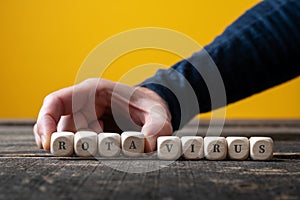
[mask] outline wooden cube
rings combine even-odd
[[[157,138],[157,154],[159,159],[168,160],[176,160],[181,157],[182,152],[181,141],[179,137],[175,136],[162,136]]]
[[[90,131],[80,131],[76,133],[74,137],[74,148],[76,155],[82,157],[86,157],[95,156],[97,153],[97,133]]]
[[[182,149],[183,157],[187,159],[200,159],[204,157],[203,139],[202,137],[198,136],[183,136],[182,138],[181,136]]]
[[[74,150],[73,151],[74,141],[74,133],[70,132],[54,132],[51,137],[50,148],[50,152],[55,156],[59,156],[63,157],[66,156],[70,156],[73,154]]]
[[[272,159],[273,155],[273,142],[272,138],[268,137],[252,137],[249,139],[250,143],[250,155],[251,159],[256,160],[268,160]]]
[[[219,137],[209,136],[204,138],[204,155],[206,159],[211,160],[223,160],[226,158],[227,152],[227,143],[225,138],[223,137]]]
[[[144,134],[140,132],[126,131],[128,132],[123,132],[121,135],[122,151],[124,155],[133,157],[135,156],[139,156],[143,155],[144,151]]]
[[[248,159],[250,150],[249,141],[247,137],[227,137],[226,139],[228,147],[228,158],[234,160],[244,160]]]
[[[100,133],[98,136],[98,152],[100,156],[107,157],[113,157],[120,156],[121,148],[121,138],[119,134],[117,133]]]

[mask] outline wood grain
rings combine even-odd
[[[300,121],[234,121],[226,122],[225,129],[228,134],[235,134],[239,132],[248,133],[269,133],[268,136],[283,135],[274,140],[274,159],[270,161],[209,161],[205,160],[189,161],[181,159],[167,166],[159,160],[157,164],[162,165],[162,169],[146,173],[127,173],[108,167],[109,164],[129,169],[133,166],[143,166],[150,171],[154,163],[146,159],[134,160],[130,159],[110,160],[98,160],[94,158],[66,158],[54,157],[50,154],[36,148],[32,132],[33,121],[29,122],[16,121],[12,122],[8,121],[0,123],[0,199],[96,199],[244,199],[300,199],[300,148],[299,144],[300,128]],[[201,122],[201,128],[207,128],[207,122]],[[187,128],[191,128],[194,124],[190,124]]]

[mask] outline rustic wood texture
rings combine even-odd
[[[270,161],[211,161],[203,160],[189,161],[181,159],[158,170],[146,173],[128,173],[109,168],[107,164],[117,165],[129,168],[134,165],[142,165],[151,170],[152,167],[148,159],[132,160],[99,160],[91,158],[78,158],[74,157],[66,158],[54,157],[45,151],[37,149],[35,145],[32,130],[33,121],[7,121],[0,121],[0,199],[97,199],[244,199],[300,199],[300,148],[299,144],[300,138],[300,121],[294,120],[260,121],[247,121],[237,120],[227,121],[224,130],[224,134],[231,135],[266,135],[274,138],[274,158]],[[207,128],[208,121],[201,121],[199,133]],[[192,122],[185,130],[190,129],[194,126]],[[157,161],[157,165],[164,165],[163,161]]]

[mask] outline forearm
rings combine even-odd
[[[197,110],[201,112],[206,112],[212,109],[210,94],[206,85],[208,80],[204,80],[202,71],[209,71],[210,65],[208,54],[210,55],[217,67],[223,79],[227,97],[227,102],[217,104],[218,107],[225,106],[225,104],[234,102],[296,77],[300,74],[299,58],[300,54],[300,2],[297,0],[265,0],[247,12],[225,30],[223,34],[218,37],[201,51],[195,54],[192,57],[175,64],[171,69],[158,71],[155,76],[140,84],[151,89],[158,93],[168,104],[172,117],[173,130],[177,130],[181,120],[182,125],[195,115]],[[196,109],[193,104],[183,105],[175,98],[179,96],[189,98],[186,94],[186,89],[191,85],[196,95],[200,109]],[[170,91],[176,91],[176,96]]]

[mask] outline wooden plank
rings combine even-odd
[[[258,127],[256,126],[271,127],[283,127],[281,126],[290,127],[300,127],[300,119],[226,119],[224,123],[226,127],[227,126],[235,126],[233,127],[245,126]],[[36,121],[34,120],[36,119],[0,119],[0,126],[33,126]],[[222,121],[217,119],[213,120],[194,118],[185,126],[194,126],[199,124],[200,122],[200,126],[207,126],[210,124],[216,126],[224,122]]]
[[[26,154],[40,156],[45,153],[43,150],[40,150],[36,147],[32,130],[32,126],[8,126],[0,126],[0,154]],[[233,127],[229,129],[225,127],[224,130],[223,136],[234,135],[244,135],[248,136],[255,135],[260,135],[271,136],[274,138],[275,146],[275,152],[300,152],[300,147],[297,143],[300,139],[298,132],[300,132],[300,126],[297,130],[295,127],[295,134],[293,134],[282,131],[284,129],[272,128],[274,129],[263,128],[259,129],[255,128],[256,129],[238,128],[234,129]],[[185,131],[181,131],[186,135],[187,135],[191,132]],[[202,131],[199,135],[205,136]],[[242,132],[245,134],[238,134]]]
[[[225,126],[225,130],[229,133],[247,132],[251,134],[250,130],[274,133],[280,133],[284,134],[284,130],[289,131],[290,138],[283,140],[275,139],[274,144],[275,152],[273,161],[209,161],[205,160],[189,161],[181,159],[168,165],[158,160],[142,159],[98,160],[94,158],[79,158],[75,157],[65,158],[52,157],[49,153],[38,149],[35,145],[32,129],[32,124],[28,123],[23,124],[18,122],[9,124],[0,125],[0,199],[131,199],[249,199],[300,199],[300,154],[298,122],[277,121],[262,123],[254,122],[237,121],[237,126],[232,122]],[[111,168],[109,165],[129,171],[138,166],[149,173],[128,173]],[[161,170],[151,171],[156,166],[161,166]]]
[[[134,199],[132,198],[159,199],[163,198],[170,199],[213,199],[220,198],[225,199],[242,198],[275,199],[281,199],[285,197],[297,199],[299,197],[300,175],[298,164],[293,161],[269,162],[257,162],[251,161],[235,162],[221,161],[217,162],[207,161],[178,161],[158,171],[139,174],[128,173],[117,171],[106,166],[101,162],[93,160],[60,160],[38,159],[0,158],[1,167],[0,180],[0,198],[13,199],[21,197],[25,199],[70,199]],[[120,161],[119,165],[128,166],[133,161]],[[141,165],[150,165],[145,161],[139,161]]]
[[[23,119],[22,118],[20,119],[9,119],[1,118],[0,121],[0,126],[16,126],[14,127],[19,126],[33,126],[36,120],[34,119],[30,119],[32,118],[26,119],[27,118]]]

